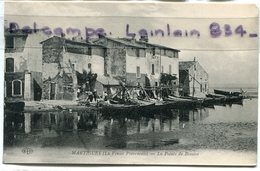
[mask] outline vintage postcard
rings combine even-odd
[[[214,3],[210,4],[164,3],[112,2],[78,2],[72,1],[52,2],[6,1],[5,6],[4,26],[5,52],[3,60],[4,66],[4,163],[71,164],[120,164],[155,165],[214,165],[255,166],[257,161],[258,91],[258,8],[253,4]]]

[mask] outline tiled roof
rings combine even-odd
[[[103,48],[107,48],[104,46],[92,43],[88,42],[90,43],[86,42],[81,42],[68,39],[67,39],[63,37],[54,36],[52,37],[47,39],[39,43],[43,43],[51,39],[57,38],[56,39],[64,40],[66,44],[67,43],[74,44],[85,46],[98,46]]]
[[[146,45],[147,48],[147,46],[150,47],[148,46],[157,47],[162,49],[166,49],[175,51],[179,52],[180,50],[165,46],[151,43],[142,41],[135,41],[139,44]]]
[[[102,37],[104,38],[108,40],[109,40],[119,43],[123,44],[123,45],[132,47],[141,48],[145,49],[151,47],[157,47],[163,49],[167,49],[177,51],[179,52],[181,50],[170,48],[172,47],[169,47],[161,45],[150,43],[142,41],[138,41],[134,39],[130,38],[116,38],[106,37]],[[93,39],[93,41],[94,43],[98,41],[98,39]]]
[[[146,49],[146,46],[136,43],[136,40],[124,38],[116,38],[106,37],[102,37],[108,40],[116,42],[122,44],[126,46],[133,47],[137,48]]]
[[[188,69],[196,63],[195,61],[180,61],[179,64],[179,70],[187,70]]]

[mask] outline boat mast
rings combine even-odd
[[[194,97],[195,91],[195,74],[194,72],[193,79],[193,86],[192,97]]]

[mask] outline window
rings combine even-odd
[[[73,71],[76,70],[76,65],[77,64],[73,63],[71,65]]]
[[[6,58],[6,72],[14,72],[14,59],[12,58]]]
[[[9,36],[7,37],[6,38],[6,48],[14,48],[14,39],[15,41],[14,37]]]
[[[140,53],[139,51],[139,56],[141,57],[145,57],[145,50],[143,49],[139,49]]]
[[[87,55],[92,55],[92,48],[90,48],[92,47],[88,48],[88,52]]]
[[[153,63],[152,66],[152,73],[150,74],[154,75],[155,73],[155,67]]]
[[[152,48],[152,55],[155,55],[155,48]]]
[[[173,66],[169,65],[169,74],[172,74],[172,67]]]
[[[158,82],[155,82],[155,86],[157,87],[158,86]]]
[[[177,58],[178,58],[178,52],[174,52],[174,57]]]
[[[164,66],[162,66],[162,71],[160,72],[164,73]]]
[[[91,63],[88,63],[88,69],[91,69],[92,65]]]
[[[165,56],[166,54],[166,50],[164,48],[163,53]]]
[[[136,57],[140,57],[140,49],[136,49]]]
[[[172,51],[171,56],[169,57],[175,58],[176,56],[174,55],[176,55],[175,51]]]
[[[136,69],[136,76],[137,78],[141,78],[140,67],[141,66],[137,66]]]
[[[204,91],[202,89],[202,84],[200,84],[200,92]]]
[[[20,80],[16,80],[12,81],[12,96],[22,96],[22,81]]]

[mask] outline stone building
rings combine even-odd
[[[148,43],[148,40],[144,39],[137,40],[133,38],[111,38],[100,36],[100,38],[94,42],[97,44],[100,44],[107,47],[107,55],[105,61],[105,73],[113,77],[118,78],[129,86],[133,86],[140,85],[146,87],[158,87],[162,84],[161,75],[169,75],[173,80],[168,81],[165,86],[177,89],[178,85],[178,77],[179,73],[178,64],[178,54],[179,50],[178,50],[164,46]]]
[[[199,63],[199,62],[194,59],[194,61],[183,61],[179,62],[179,83],[181,88],[180,90],[180,94],[186,96],[204,97],[207,92],[208,92],[209,88],[209,78],[208,74],[204,69]]]
[[[46,35],[44,35],[41,31],[37,30],[28,30],[28,32],[24,32],[23,30],[11,30],[5,26],[5,89],[5,98],[10,99],[16,98],[14,99],[33,100],[40,100],[42,92],[42,70],[41,63],[42,59],[41,52],[42,51],[40,42],[46,39]]]
[[[96,77],[104,75],[104,58],[106,54],[106,48],[100,45],[93,44],[82,40],[72,40],[61,37],[54,36],[42,42],[42,65],[43,73],[42,75],[44,88],[43,99],[56,100],[75,100],[77,95],[77,89],[86,85],[90,85],[91,80],[87,80],[82,78],[86,75],[90,74],[90,77]]]
[[[147,76],[149,79],[151,88],[152,87],[156,87],[161,86],[159,87],[165,88],[171,91],[167,93],[176,93],[178,89],[179,84],[178,86],[179,80],[178,82],[179,74],[179,57],[178,53],[181,51],[179,50],[157,44],[149,43],[147,38],[143,37],[141,37],[139,41],[136,41],[137,43],[142,45],[146,47],[147,72]]]
[[[105,75],[115,78],[125,83],[130,86],[142,85],[143,87],[146,83],[146,79],[145,78],[147,73],[146,60],[146,53],[145,51],[146,47],[141,45],[137,44],[134,39],[131,39],[127,40],[123,38],[110,38],[102,36],[101,35],[99,39],[94,41],[95,44],[99,44],[104,46],[107,47],[107,55],[105,59]]]

